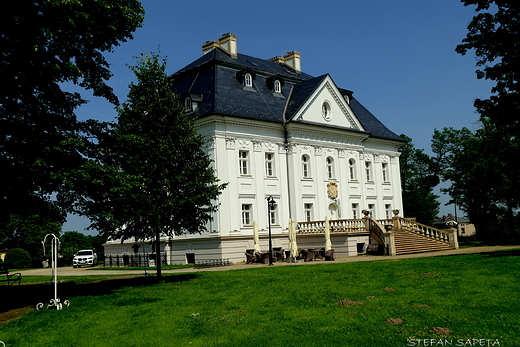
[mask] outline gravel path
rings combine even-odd
[[[342,262],[352,262],[381,260],[428,257],[455,255],[458,254],[467,254],[488,252],[504,250],[520,249],[520,245],[514,246],[490,246],[474,247],[451,250],[421,253],[401,255],[392,257],[388,256],[372,256],[368,255],[336,258],[335,263]],[[64,267],[58,268],[58,276],[74,276],[97,275],[133,275],[144,274],[143,270],[104,270],[87,267],[80,268]],[[204,271],[219,271],[241,269],[259,268],[269,266],[264,264],[253,264],[238,263],[228,266],[210,268],[196,269],[163,270],[162,272],[166,274],[171,273],[180,273]],[[39,269],[20,271],[22,276],[49,275],[52,273],[50,268],[43,269]],[[321,260],[308,262],[294,263],[276,262],[273,266],[298,266],[325,263],[330,263]],[[156,270],[152,270],[148,272],[154,274]]]

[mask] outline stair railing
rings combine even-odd
[[[345,232],[350,233],[354,233],[367,232],[364,221],[360,219],[343,219],[339,220],[329,220],[330,229],[331,233]],[[308,222],[298,222],[298,228],[297,232],[300,234],[311,234],[316,233],[320,234],[325,232],[325,221],[312,221]]]
[[[401,228],[439,241],[448,243],[457,250],[458,248],[458,242],[456,229],[444,230],[437,229],[420,223],[418,223],[414,220],[400,217],[399,219],[401,226]]]

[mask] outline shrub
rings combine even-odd
[[[8,268],[12,269],[16,269],[27,268],[31,266],[32,260],[31,256],[26,250],[19,248],[15,248],[10,250],[6,253],[4,261]]]

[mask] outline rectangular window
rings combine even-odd
[[[385,211],[386,219],[392,219],[392,209],[390,204],[385,204]]]
[[[388,164],[386,163],[382,163],[382,170],[383,182],[388,182],[390,181],[389,177],[388,168]]]
[[[375,218],[375,206],[374,204],[370,204],[368,205],[368,209],[370,212],[370,216],[373,218]]]
[[[252,205],[250,204],[242,204],[242,225],[244,226],[248,226],[252,225]]]
[[[274,153],[265,153],[265,164],[266,176],[275,176],[274,169]]]
[[[313,205],[309,203],[305,203],[307,204],[304,204],[304,207],[305,221],[309,222],[313,220],[313,208],[312,210]]]
[[[365,161],[365,167],[366,177],[367,181],[373,181],[372,172],[372,163],[367,161],[366,163]]]
[[[269,204],[269,216],[271,225],[276,225],[278,224],[277,215],[277,205],[275,204]]]
[[[239,151],[239,167],[240,175],[246,175],[250,174],[249,171],[249,155],[248,157],[249,152],[247,151]]]
[[[358,219],[359,213],[359,204],[355,203],[352,204],[352,209],[353,219]]]

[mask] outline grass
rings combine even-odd
[[[477,339],[489,339],[500,342],[500,346],[520,346],[520,269],[519,264],[520,254],[519,250],[490,253],[440,257],[345,263],[333,263],[298,266],[278,266],[229,271],[212,271],[166,276],[164,282],[152,285],[114,286],[99,293],[66,297],[72,305],[60,311],[53,310],[33,311],[0,327],[0,340],[11,346],[282,346],[395,346],[424,345],[424,340],[449,341],[454,345]],[[430,331],[435,327],[450,328],[451,334],[443,336]],[[348,306],[335,304],[344,298],[363,304]],[[403,319],[403,324],[394,325],[385,323],[388,318]]]

